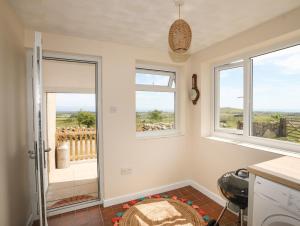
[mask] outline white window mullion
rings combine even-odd
[[[218,129],[220,126],[219,127],[220,111],[220,71],[219,69],[215,69],[214,84],[215,98],[214,99],[214,130]]]
[[[142,91],[159,92],[176,92],[176,88],[172,88],[163,86],[159,86],[145,85],[136,85],[136,90],[138,91]]]
[[[243,135],[248,137],[251,133],[250,134],[251,126],[251,108],[252,110],[251,103],[251,93],[252,93],[250,84],[252,83],[251,74],[251,60],[249,59],[245,59],[244,62],[244,112],[243,110],[244,113],[243,118],[244,116],[243,123]]]
[[[252,131],[253,115],[253,66],[252,62],[253,63],[252,59],[249,59],[249,82],[248,86],[249,92],[249,110],[248,108],[249,116],[249,121],[248,119],[249,125],[249,136],[252,136]]]

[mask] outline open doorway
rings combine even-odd
[[[55,210],[93,201],[100,199],[99,166],[98,146],[97,107],[97,91],[96,87],[97,75],[96,63],[81,61],[70,61],[59,58],[49,58],[45,57],[43,60],[43,85],[45,121],[45,143],[51,150],[46,155],[46,164],[47,169],[46,182],[46,197],[48,210]]]

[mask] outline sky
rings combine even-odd
[[[172,92],[155,92],[137,91],[136,94],[136,111],[141,112],[145,112],[149,111],[158,110],[168,112],[174,112],[175,104],[175,94]],[[136,84],[148,85],[167,86],[168,86],[169,82],[170,76],[154,74],[138,73],[136,73]]]
[[[149,74],[140,73],[136,73],[136,84],[149,85],[153,85],[168,86],[169,78],[169,76],[165,76]]]
[[[61,111],[78,111],[82,109],[84,111],[88,111],[95,112],[95,94],[84,94],[66,93],[57,93],[56,96],[56,109],[58,112]]]
[[[254,111],[267,111],[290,112],[300,112],[300,45],[268,54],[267,54],[253,58],[253,107]],[[220,107],[226,107],[241,108],[243,104],[243,75],[242,68],[236,68],[221,72],[220,79],[221,88],[220,93]]]
[[[254,111],[267,111],[290,112],[300,112],[300,45],[293,47],[267,54],[253,58],[253,107]],[[220,75],[220,107],[242,108],[243,104],[243,68],[235,68],[222,71]],[[136,91],[136,111],[148,111],[157,110],[173,112],[175,107],[174,93],[168,92],[148,92]],[[81,109],[88,111],[95,111],[95,94],[57,94],[57,111],[77,111]],[[169,76],[163,76],[137,73],[136,80],[136,84],[161,85],[167,85]]]
[[[176,94],[169,92],[153,92],[137,91],[136,94],[136,111],[139,112],[144,112],[156,110],[168,112],[174,112],[175,105],[174,96]]]
[[[136,110],[140,112],[145,112],[149,111],[158,110],[168,112],[174,112],[175,106],[175,100],[174,93],[170,92],[152,92],[136,91]],[[58,112],[71,111],[78,111],[81,109],[84,111],[95,111],[95,94],[84,94],[62,93],[58,93],[56,96],[56,108]],[[136,80],[136,84],[158,85],[163,86],[168,86],[169,76],[164,76],[147,74],[143,74],[137,73]]]
[[[148,111],[159,110],[169,112],[174,112],[174,93],[164,92],[158,93],[160,92],[150,92],[136,91],[136,105],[137,111],[143,112]],[[56,93],[56,110],[59,112],[72,111],[70,112],[82,110],[87,111],[95,111],[95,94],[82,94],[60,93]]]
[[[220,107],[229,107],[242,109],[243,105],[243,70],[242,66],[237,68],[229,69],[220,71]]]
[[[162,92],[161,93],[155,92],[147,92],[137,91],[136,96],[136,105],[137,111],[143,112],[157,110],[169,112],[174,112],[174,93]],[[95,112],[95,94],[80,94],[60,93],[56,93],[56,110],[59,112],[71,111],[70,112],[82,110],[85,111],[91,111]]]

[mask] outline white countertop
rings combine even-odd
[[[283,157],[264,162],[254,165],[248,167],[249,172],[256,175],[267,179],[284,185],[297,190],[300,190],[300,158],[294,157],[286,156],[284,157]]]

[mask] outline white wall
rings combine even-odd
[[[47,33],[43,33],[43,45],[45,50],[77,54],[93,55],[102,57],[103,94],[104,182],[105,187],[104,191],[105,199],[136,192],[187,179],[193,179],[209,190],[217,193],[216,181],[224,172],[281,156],[272,153],[206,138],[209,134],[211,111],[211,65],[224,59],[255,50],[272,46],[280,45],[288,40],[299,40],[300,34],[300,8],[238,35],[194,54],[186,63],[176,64],[171,60],[168,53],[149,49],[131,47],[123,45]],[[168,138],[144,139],[137,139],[135,132],[135,66],[137,61],[166,65],[177,66],[181,69],[181,109],[182,135]],[[201,98],[197,106],[193,106],[187,96],[188,90],[191,86],[191,77],[192,73],[197,73],[200,78],[199,84],[201,92]],[[25,47],[31,47],[33,42],[33,32],[28,30],[25,34]],[[127,176],[120,176],[120,169],[123,168],[132,168],[132,174]],[[112,106],[118,108],[116,113],[109,112]]]
[[[24,32],[22,24],[18,20],[15,14],[5,0],[0,0],[0,201],[0,226],[17,226],[24,225],[30,213],[30,197],[28,177],[28,161],[26,141],[26,95],[25,64],[25,55],[23,43],[24,39]]]
[[[103,129],[104,165],[104,195],[106,199],[168,184],[183,180],[189,177],[188,159],[190,158],[186,130],[187,124],[185,109],[187,109],[187,83],[188,64],[177,64],[173,63],[167,52],[162,52],[149,49],[136,48],[122,45],[59,35],[43,33],[43,48],[47,51],[57,51],[67,53],[101,56],[102,60]],[[147,62],[160,65],[175,66],[179,68],[180,86],[181,97],[180,102],[182,135],[166,138],[138,139],[135,132],[135,66],[137,61]],[[25,33],[25,47],[32,47],[33,39],[33,34],[30,30]],[[120,168],[132,168],[132,174],[125,176],[120,175]],[[117,112],[111,114],[109,109],[113,106],[117,108]]]
[[[229,39],[216,44],[193,55],[191,61],[192,68],[191,72],[196,73],[200,76],[199,83],[201,94],[200,103],[196,106],[191,106],[192,128],[193,165],[194,165],[192,177],[196,182],[202,185],[209,190],[218,193],[217,186],[217,179],[225,172],[275,158],[281,155],[263,151],[255,148],[249,148],[239,145],[207,138],[210,134],[211,128],[211,118],[214,114],[211,112],[212,98],[212,66],[216,63],[224,61],[226,59],[237,59],[247,53],[251,53],[260,50],[280,46],[300,40],[300,8],[249,30],[239,34]]]

